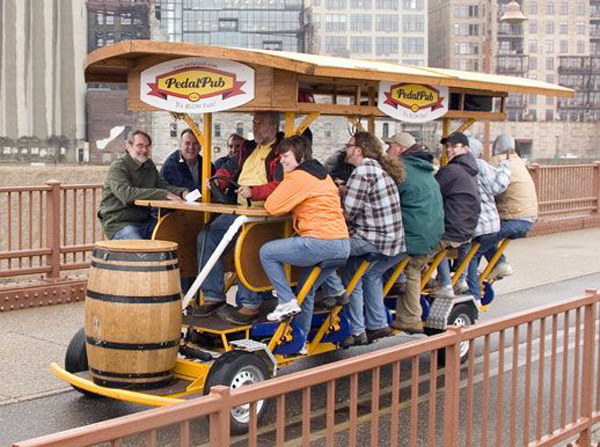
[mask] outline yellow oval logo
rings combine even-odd
[[[432,111],[442,107],[443,98],[440,94],[438,90],[432,87],[424,85],[403,83],[392,86],[389,93],[385,93],[386,99],[385,103],[396,108],[401,107],[409,110],[415,113],[423,109],[431,108]]]

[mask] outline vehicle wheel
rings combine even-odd
[[[86,347],[86,337],[84,328],[81,328],[72,338],[68,346],[65,357],[65,369],[70,373],[76,373],[86,371],[89,369]],[[79,392],[89,397],[101,397],[96,394],[72,385],[73,388]]]
[[[204,386],[204,395],[208,394],[213,386],[220,385],[228,386],[233,389],[267,380],[270,376],[269,370],[262,358],[255,354],[243,351],[229,351],[218,358],[213,364],[209,371],[207,379]],[[231,433],[235,435],[243,434],[247,432],[249,428],[250,412],[250,405],[248,404],[231,409]],[[256,403],[257,415],[257,422],[265,413],[268,406],[268,400],[261,400]]]
[[[448,318],[447,324],[462,327],[468,327],[475,323],[476,319],[476,311],[473,306],[466,303],[459,303],[453,307]],[[464,341],[459,346],[459,352],[460,362],[463,363],[468,359],[469,341]],[[439,364],[445,365],[445,349],[438,351]]]

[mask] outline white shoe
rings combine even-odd
[[[293,316],[301,312],[301,308],[300,308],[296,299],[294,299],[286,303],[282,303],[278,304],[276,308],[272,312],[267,315],[267,321],[280,321],[285,318]]]
[[[439,299],[451,299],[455,298],[455,294],[452,285],[446,285],[448,286],[443,286],[438,289],[433,295],[434,298]]]
[[[306,355],[308,354],[308,350],[307,345],[305,342],[300,350],[299,350],[298,354],[301,355]]]
[[[513,274],[514,272],[512,268],[508,262],[501,262],[503,263],[496,264],[486,279],[501,279],[505,277]]]
[[[462,280],[458,279],[460,280],[455,284],[454,288],[454,292],[457,296],[458,295],[464,294],[468,292],[468,287],[467,282],[466,280]]]

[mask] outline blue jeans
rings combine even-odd
[[[222,239],[226,232],[238,215],[222,214],[213,220],[210,224],[208,230],[204,230],[199,233],[197,239],[197,258],[199,262],[199,270],[204,266]],[[204,294],[205,301],[215,302],[218,301],[224,301],[226,298],[224,290],[225,286],[222,258],[220,258],[215,264],[204,281],[201,288]],[[236,302],[240,305],[251,308],[257,308],[261,303],[261,298],[258,293],[250,291],[242,285],[238,283],[238,289],[236,297]],[[227,247],[224,253],[226,253],[234,247],[237,237],[236,235]],[[204,250],[201,254],[203,241],[205,243]]]
[[[440,287],[449,286],[452,284],[451,278],[450,267],[448,259],[445,258],[441,260],[437,270],[439,282]],[[461,242],[458,242],[441,240],[439,246],[439,247],[436,251],[443,249],[454,248],[458,248],[465,243]]]
[[[382,274],[398,261],[390,261],[396,257],[387,257],[381,254],[381,259],[371,262],[368,269],[363,275],[350,295],[350,302],[347,307],[353,335],[358,335],[365,331],[365,328],[372,330],[380,329],[388,326],[387,315],[383,299],[383,287]],[[380,252],[371,242],[358,238],[350,238],[350,258],[343,272],[343,284],[348,284],[364,260],[358,256]],[[343,287],[340,279],[333,271],[324,282],[322,290],[326,296],[331,296],[334,288]]]
[[[151,239],[153,231],[158,221],[154,218],[150,218],[149,220],[143,223],[137,224],[132,223],[127,225],[123,227],[114,234],[111,238],[112,240],[131,239]]]
[[[489,262],[493,257],[498,248],[498,242],[504,239],[516,239],[525,237],[531,229],[533,225],[533,222],[517,219],[503,219],[501,222],[501,227],[499,232],[494,235],[494,243],[485,253],[485,257]],[[503,254],[498,260],[498,264],[506,262],[506,258]]]
[[[349,253],[349,239],[321,239],[305,237],[294,237],[267,242],[260,248],[260,257],[263,268],[270,281],[276,290],[279,303],[286,303],[296,298],[287,280],[284,269],[284,264],[288,264],[303,267],[311,267],[323,261],[331,259],[344,258],[344,253]]]
[[[466,278],[469,292],[475,299],[480,300],[481,298],[481,288],[479,282],[479,276],[478,269],[481,259],[488,250],[497,242],[496,237],[496,233],[491,234],[482,235],[474,239],[473,242],[479,242],[480,246],[470,262],[467,269],[461,274],[461,280]],[[472,244],[465,244],[459,248],[459,261],[462,261],[468,252]]]

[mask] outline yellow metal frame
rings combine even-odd
[[[406,257],[400,262],[394,270],[390,277],[386,283],[383,290],[383,297],[385,298],[402,272],[403,272],[411,257]]]

